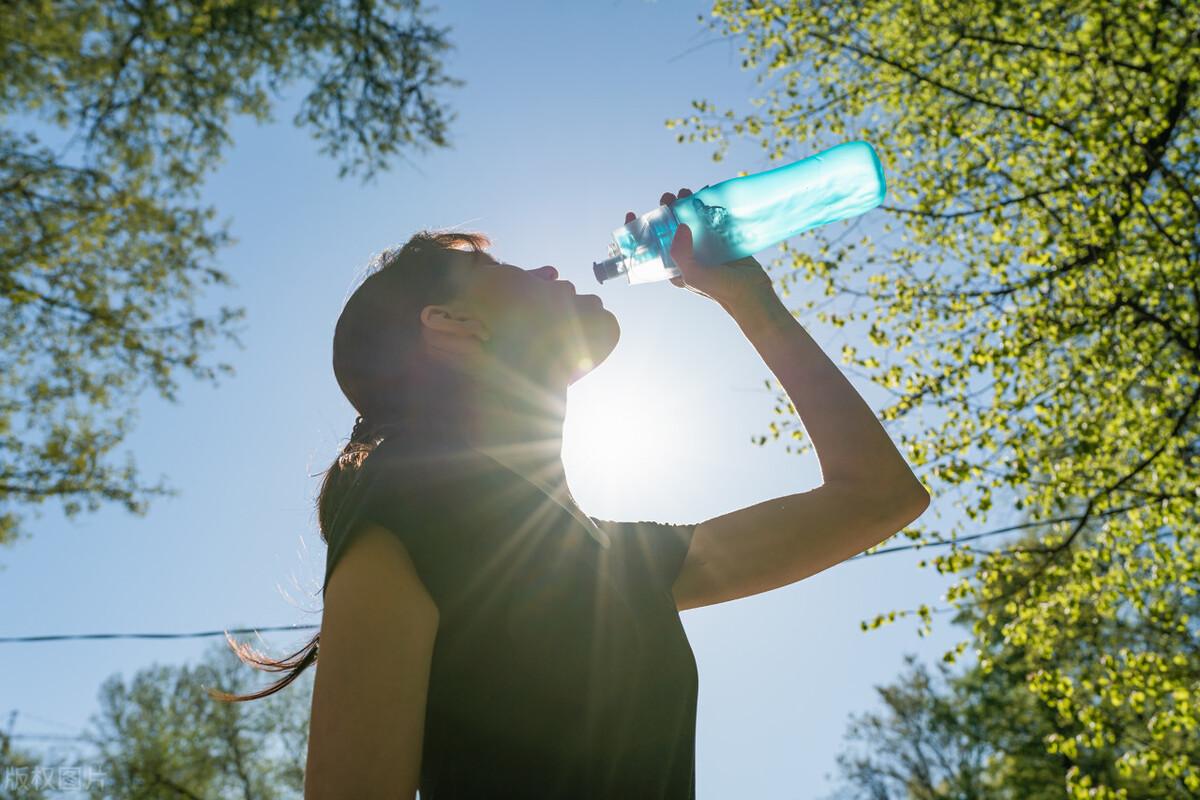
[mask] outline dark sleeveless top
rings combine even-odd
[[[695,661],[671,593],[696,525],[594,520],[610,537],[605,549],[579,521],[528,480],[484,453],[454,444],[433,445],[410,436],[388,437],[367,457],[329,532],[325,584],[362,519],[378,522],[403,540],[421,579],[439,609],[439,625],[431,664],[419,788],[421,800],[491,800],[495,798],[622,798],[688,800],[695,797],[694,749],[698,679]]]

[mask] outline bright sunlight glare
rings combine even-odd
[[[570,388],[564,429],[563,462],[578,498],[585,495],[596,502],[598,509],[584,508],[590,514],[619,513],[610,507],[663,492],[696,462],[702,417],[695,403],[689,402],[684,385],[668,372],[629,362],[618,365],[611,362]],[[599,510],[600,504],[611,510]]]

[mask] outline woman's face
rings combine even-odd
[[[568,384],[587,374],[610,354],[619,340],[620,330],[616,318],[595,294],[579,294],[570,282],[558,279],[557,269],[550,265],[528,269],[498,261],[489,254],[455,250],[452,254],[454,272],[461,281],[459,297],[442,307],[453,307],[462,329],[443,328],[443,333],[472,336],[483,351],[525,374]]]

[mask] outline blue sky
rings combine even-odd
[[[787,454],[782,441],[755,447],[750,438],[765,433],[776,401],[762,383],[771,374],[732,320],[712,302],[667,283],[597,285],[591,271],[626,210],[649,211],[662,193],[773,167],[756,141],[738,140],[721,163],[712,161],[713,144],[678,144],[663,120],[688,114],[693,98],[744,111],[759,89],[732,41],[720,41],[696,19],[710,11],[705,2],[447,2],[431,19],[452,28],[446,71],[467,85],[441,94],[459,114],[450,132],[453,149],[409,154],[371,186],[336,178],[337,164],[318,155],[312,138],[289,124],[303,87],[291,87],[270,126],[238,121],[224,166],[207,183],[204,200],[216,205],[237,240],[219,259],[238,286],[206,296],[201,306],[243,305],[248,311],[244,350],[223,346],[208,357],[233,363],[238,375],[215,386],[184,381],[177,405],[146,394],[128,444],[149,483],[161,474],[182,495],[156,501],[147,517],[133,517],[114,507],[68,521],[51,506],[29,523],[32,538],[0,553],[1,636],[59,633],[169,631],[317,623],[324,554],[312,508],[320,476],[349,434],[355,413],[338,391],[328,362],[334,321],[371,255],[425,227],[456,227],[489,233],[498,259],[529,268],[551,263],[582,292],[598,293],[621,322],[621,342],[608,360],[570,390],[564,459],[571,491],[587,513],[600,518],[694,522],[820,483],[816,456]],[[828,793],[848,715],[878,707],[872,686],[893,680],[907,651],[933,661],[964,636],[939,615],[933,637],[921,638],[907,621],[864,635],[858,623],[881,611],[941,602],[947,582],[914,564],[929,552],[862,559],[839,565],[790,587],[682,614],[700,671],[696,782],[699,798],[815,798]],[[0,725],[17,709],[16,733],[61,733],[81,728],[95,710],[97,688],[110,673],[130,675],[153,661],[179,663],[196,658],[213,640],[0,644]],[[800,319],[835,362],[847,341],[869,352],[865,336]],[[948,529],[953,508],[937,497],[921,522]],[[884,392],[850,374],[851,381],[877,411],[887,402]],[[265,634],[279,656],[308,636]],[[796,159],[837,143],[829,141],[794,147]]]

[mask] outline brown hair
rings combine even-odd
[[[448,264],[447,249],[480,252],[492,242],[482,233],[421,230],[402,246],[384,251],[368,265],[368,275],[345,303],[334,330],[333,369],[340,389],[362,417],[349,441],[325,473],[316,502],[321,539],[327,543],[336,510],[365,460],[385,436],[379,431],[371,432],[372,425],[411,415],[432,398],[419,372],[420,311],[427,305],[451,301],[459,290]],[[261,670],[285,675],[257,692],[238,696],[211,688],[207,691],[212,698],[229,703],[263,698],[282,690],[318,660],[319,630],[304,646],[282,659],[274,660],[225,634],[228,643],[242,662]]]

